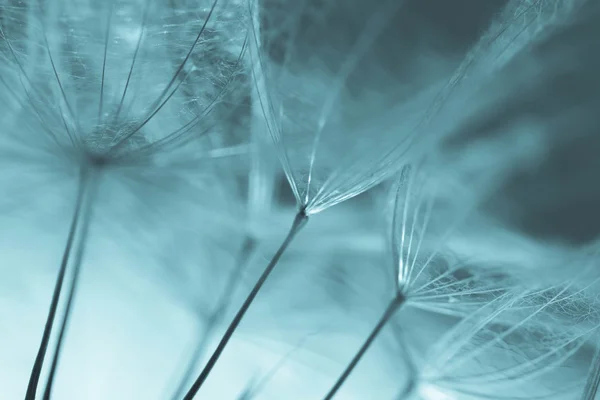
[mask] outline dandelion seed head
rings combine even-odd
[[[0,326],[4,327],[0,357],[12,372],[0,375],[0,383],[9,397],[21,397],[35,355],[58,264],[64,258],[68,279],[81,269],[73,309],[63,308],[70,287],[62,289],[56,321],[69,316],[53,398],[172,398],[177,384],[190,385],[243,301],[254,301],[217,363],[199,397],[287,399],[320,398],[356,354],[363,357],[340,391],[339,398],[417,398],[425,400],[573,398],[581,392],[600,325],[598,257],[594,205],[596,99],[597,3],[584,0],[433,1],[211,0],[18,1],[0,0],[0,116],[0,253]],[[277,250],[292,218],[310,216],[311,224]],[[278,263],[254,299],[247,296],[269,260]],[[357,353],[385,308],[386,321],[365,354]],[[582,235],[560,223],[562,218],[587,229]],[[84,191],[92,201],[81,209],[76,196]]]

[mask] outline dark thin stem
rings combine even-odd
[[[342,373],[328,393],[324,398],[324,400],[331,400],[344,383],[374,341],[386,325],[405,301],[405,297],[399,293],[390,303],[372,331],[371,332],[366,340]]]
[[[74,242],[75,236],[79,223],[87,179],[87,173],[82,171],[79,179],[77,196],[74,213],[72,219],[65,248],[63,254],[52,297],[41,341],[31,373],[25,398],[25,400],[35,400],[39,380],[56,315],[58,304],[66,272]]]
[[[98,114],[98,125],[102,121],[103,107],[104,100],[105,78],[106,66],[108,49],[110,34],[110,30],[112,19],[114,3],[112,0],[109,7],[104,42],[104,48],[102,68],[100,94]]]
[[[278,262],[282,255],[289,246],[295,236],[308,221],[308,216],[302,208],[297,214],[287,236],[257,281],[241,307],[228,327],[217,347],[204,368],[196,380],[183,399],[186,400],[192,400],[199,390],[209,375],[219,358],[253,301]]]
[[[88,235],[91,218],[91,212],[95,191],[97,184],[94,180],[88,183],[87,196],[83,213],[82,212],[81,232],[79,236],[74,258],[72,265],[72,272],[68,295],[57,341],[55,345],[50,371],[46,382],[46,386],[42,400],[50,400],[54,380],[59,362],[65,335],[72,313],[72,308],[73,302],[78,286],[82,262]],[[92,176],[91,180],[95,179]]]
[[[132,60],[124,88],[117,110],[113,119],[113,124],[117,124],[119,120],[125,98],[127,94],[131,79],[138,56],[141,45],[145,34],[147,22],[149,5],[147,4],[144,10],[142,20],[142,24],[140,34],[137,41]]]
[[[195,347],[187,365],[184,373],[174,394],[170,399],[175,400],[182,398],[185,393],[187,382],[191,379],[198,360],[202,359],[203,354],[214,331],[231,302],[232,296],[240,281],[240,275],[247,265],[252,253],[256,246],[256,240],[248,233],[238,254],[235,267],[230,276],[223,292],[217,304],[218,305],[209,317],[208,321],[200,340]]]
[[[596,397],[600,383],[600,348],[597,348],[589,370],[588,375],[584,389],[580,400],[594,400]]]

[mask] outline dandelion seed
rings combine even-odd
[[[3,41],[2,55],[16,70],[20,86],[7,85],[20,105],[19,114],[35,118],[41,130],[67,159],[80,165],[84,178],[79,182],[82,188],[91,184],[89,176],[105,174],[108,170],[132,163],[152,167],[152,155],[174,149],[174,144],[194,140],[198,151],[207,145],[198,141],[195,131],[199,125],[206,125],[204,133],[214,125],[207,117],[225,97],[231,84],[241,69],[241,56],[244,52],[243,33],[234,30],[236,23],[221,17],[223,10],[214,0],[204,15],[193,24],[186,24],[185,35],[174,42],[185,47],[183,54],[167,58],[168,62],[156,65],[170,47],[168,41],[159,41],[156,34],[166,26],[165,9],[151,2],[144,2],[141,15],[135,11],[136,4],[111,1],[103,5],[45,2],[2,7],[3,21],[9,21],[12,16],[23,18],[28,27],[26,41],[35,45],[23,48],[18,40],[19,26],[3,24],[1,34]],[[80,194],[39,352],[32,373],[26,398],[34,399],[71,252],[75,253],[71,274],[72,278],[44,397],[49,399],[77,285],[85,237],[84,233],[72,251],[82,208],[87,209]],[[211,44],[226,40],[232,53],[222,52],[218,57],[229,58],[232,62],[220,69],[216,66],[205,70],[210,78],[216,77],[220,79],[198,87],[186,65],[204,60],[196,55],[204,42]],[[207,27],[230,31],[222,35],[205,40]],[[82,232],[87,231],[89,212],[82,216]],[[35,140],[35,130],[33,136],[19,139],[24,142]],[[96,14],[104,16],[102,23],[96,23]],[[129,63],[122,63],[123,57],[131,59]],[[142,17],[134,22],[134,14]]]
[[[390,237],[394,268],[394,294],[382,316],[369,336],[325,398],[331,400],[376,338],[401,307],[405,305],[441,313],[461,316],[503,294],[512,287],[514,279],[497,267],[472,265],[456,259],[445,248],[447,241],[476,213],[479,206],[496,184],[503,181],[502,177],[518,166],[518,162],[508,168],[502,160],[507,154],[498,155],[498,159],[487,157],[484,168],[481,164],[480,154],[486,154],[487,145],[499,148],[499,142],[488,143],[462,150],[459,157],[453,160],[451,156],[444,160],[443,155],[438,166],[424,164],[406,167],[395,186],[393,215],[391,219],[392,231]],[[530,153],[526,150],[520,155],[521,147],[516,152],[506,145],[511,158],[517,161],[520,157],[526,160]],[[469,182],[460,182],[468,176]],[[502,138],[509,143],[511,138]]]
[[[591,221],[596,212],[582,208],[575,182],[593,193],[594,163],[573,174],[574,145],[588,126],[595,126],[597,88],[593,79],[596,3],[584,0],[503,0],[483,5],[475,0],[459,0],[454,4],[403,1],[171,0],[39,1],[0,0],[0,162],[5,249],[17,243],[26,222],[51,232],[67,224],[60,263],[42,332],[32,324],[37,357],[25,357],[30,347],[0,346],[0,354],[15,369],[32,370],[25,398],[82,397],[164,398],[191,400],[196,397],[302,399],[327,392],[325,398],[468,399],[594,398],[598,384],[598,354],[587,367],[600,325],[598,306],[597,241]],[[41,297],[27,291],[35,282],[23,264],[43,242],[29,239],[17,262],[5,263],[2,295]],[[567,232],[555,215],[542,223],[560,237],[530,226],[543,209],[539,201],[565,206],[561,216],[587,233]],[[0,303],[0,325],[8,327],[5,344],[22,334],[23,305]],[[251,282],[238,311],[230,309],[252,273],[261,245],[270,248],[275,239],[279,245],[256,283]],[[153,282],[141,308],[134,305],[139,282],[125,288],[127,302],[115,302],[120,273]],[[7,376],[2,385],[7,396],[22,394],[26,382]],[[293,344],[306,332],[319,331],[312,349],[296,351]],[[295,204],[295,218],[282,243],[278,235]],[[233,318],[206,358],[214,336],[230,313]],[[587,146],[576,158],[591,161],[594,146]],[[244,317],[251,306],[259,320],[253,325]],[[108,261],[99,268],[88,268],[96,256]],[[527,193],[525,199],[514,185],[531,186]],[[299,236],[310,217],[312,233]],[[127,343],[113,343],[131,328]],[[556,163],[555,149],[570,155]],[[372,379],[363,392],[355,383]],[[119,392],[104,393],[106,381]],[[88,346],[99,333],[101,346]],[[569,242],[585,235],[586,244]],[[552,172],[539,180],[539,170]]]
[[[261,27],[271,22],[263,18],[258,3],[249,2],[250,12],[254,17],[253,29],[250,48],[254,50],[254,76],[259,103],[267,117],[267,128],[271,133],[278,148],[285,172],[297,201],[298,212],[288,238],[293,237],[309,216],[363,192],[383,180],[393,159],[405,155],[412,138],[405,134],[398,141],[396,133],[404,127],[410,127],[422,101],[400,106],[387,114],[386,107],[377,107],[400,95],[396,93],[388,93],[378,99],[368,86],[359,90],[366,98],[354,98],[347,93],[351,75],[356,80],[363,68],[377,68],[363,62],[369,58],[382,31],[401,4],[397,2],[386,2],[371,16],[363,21],[357,34],[352,34],[356,41],[349,49],[349,57],[334,51],[339,60],[326,59],[318,60],[311,70],[311,77],[298,77],[293,73],[299,54],[295,52],[303,46],[294,40],[304,35],[300,27],[301,19],[292,13],[296,18],[281,69],[269,62],[270,39]],[[347,145],[357,142],[350,148],[364,153],[365,164],[357,164],[355,157],[347,157],[352,163],[342,162],[341,166],[332,170],[328,166],[324,166],[331,176],[325,180],[320,179],[317,183],[317,160],[325,160],[326,164],[331,163],[330,156],[321,154],[321,147],[328,149],[335,143]],[[240,311],[240,320],[261,285],[275,265],[270,264]],[[212,359],[191,390],[189,399],[200,388],[214,364]],[[217,360],[238,322],[236,318],[224,336],[214,355]],[[327,89],[324,78],[328,77],[328,63],[337,63],[333,76],[334,82],[332,91]],[[372,115],[368,118],[354,116],[348,112],[358,113],[362,107],[368,107]],[[293,145],[284,144],[283,130],[290,129]],[[384,157],[376,156],[375,163],[367,156],[385,148]],[[402,127],[394,126],[399,122],[396,115],[406,115],[408,122],[400,120]],[[301,157],[290,164],[290,152]],[[300,5],[299,11],[301,16],[305,11],[304,7],[310,7],[309,3]],[[373,134],[382,140],[372,141]],[[289,244],[286,238],[281,251]],[[372,133],[353,134],[362,130]],[[369,167],[366,174],[361,170],[365,166]],[[302,84],[302,79],[307,79],[309,84]],[[297,92],[301,88],[309,93]],[[289,98],[278,97],[285,93]],[[275,257],[279,259],[279,250]],[[369,163],[375,164],[371,169]],[[310,135],[302,134],[311,131]]]
[[[390,114],[376,112],[371,106],[381,100],[387,104],[398,104],[398,93],[385,94],[379,99],[372,98],[367,87],[366,102],[344,91],[353,85],[351,77],[370,70],[363,60],[370,60],[369,53],[385,25],[402,3],[386,3],[365,21],[355,43],[349,47],[348,55],[340,54],[338,49],[327,49],[330,53],[339,56],[339,61],[328,55],[321,59],[314,56],[307,61],[302,58],[302,39],[310,43],[311,37],[300,26],[300,19],[292,24],[281,54],[282,46],[270,41],[269,33],[262,28],[272,22],[263,16],[258,3],[250,2],[250,13],[253,17],[251,47],[258,100],[266,116],[268,129],[278,149],[284,170],[296,199],[299,210],[295,221],[304,214],[308,215],[316,213],[363,192],[380,182],[407,161],[420,124],[431,127],[429,120],[438,114],[446,99],[473,64],[473,57],[469,56],[436,99],[428,91],[417,92],[416,100],[400,106]],[[321,147],[331,152],[336,146],[344,149],[348,155],[339,165],[335,165],[335,151],[323,157]],[[295,63],[307,66],[311,72],[310,77],[297,75]],[[311,10],[309,2],[299,5],[298,13],[302,15]],[[417,110],[432,101],[432,106],[423,114]],[[363,107],[373,115],[356,117]],[[405,259],[400,259],[401,271],[406,270]],[[315,19],[315,32],[323,19]],[[406,115],[406,121],[398,120],[395,115]],[[317,169],[317,160],[326,160]],[[512,27],[510,19],[503,27]],[[485,50],[492,54],[497,53],[495,49]],[[272,62],[277,58],[281,59],[280,63]],[[330,75],[332,82],[325,82]],[[475,49],[475,53],[481,53],[481,49]],[[486,66],[487,72],[494,69]],[[406,131],[401,136],[396,133]],[[356,160],[366,160],[363,164]],[[222,351],[219,345],[217,353]],[[373,141],[375,135],[379,140]]]
[[[499,398],[529,398],[560,393],[567,393],[580,385],[569,378],[563,381],[559,379],[553,387],[536,387],[531,384],[542,378],[566,373],[560,367],[572,360],[599,325],[597,320],[589,325],[571,320],[562,322],[553,317],[558,309],[568,306],[583,292],[567,285],[554,291],[543,291],[518,294],[512,298],[503,296],[483,307],[462,321],[430,349],[430,356],[436,356],[429,360],[423,372],[423,380],[457,393],[464,393],[469,396]],[[580,309],[575,309],[579,313],[587,311]],[[500,390],[504,393],[493,393]],[[486,360],[485,364],[478,360]]]
[[[252,53],[259,101],[267,118],[267,127],[276,145],[285,172],[299,206],[309,214],[314,214],[367,190],[388,176],[396,158],[408,157],[408,148],[413,139],[409,131],[427,96],[416,93],[414,103],[402,104],[389,111],[389,104],[398,104],[397,99],[407,94],[383,92],[378,98],[371,85],[379,87],[382,83],[373,81],[368,74],[373,71],[389,68],[378,53],[378,42],[384,38],[402,2],[382,2],[371,12],[355,23],[357,31],[347,32],[343,49],[335,48],[344,33],[325,20],[333,16],[334,10],[307,1],[298,4],[290,22],[280,40],[268,30],[273,22],[255,4],[251,5],[254,15]],[[326,32],[329,27],[332,41],[317,44],[312,36],[316,32]],[[318,10],[324,18],[309,20],[311,13],[317,12],[316,7],[323,7]],[[302,75],[297,73],[300,67],[311,73]],[[351,85],[356,85],[357,97],[351,91]],[[284,46],[283,57],[275,54]],[[272,61],[276,57],[284,58],[280,63]],[[302,53],[310,51],[313,55],[308,58]],[[302,26],[309,22],[312,27]]]

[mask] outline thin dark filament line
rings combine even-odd
[[[231,74],[227,81],[220,91],[203,110],[190,121],[181,127],[166,135],[161,139],[135,150],[135,154],[151,151],[163,147],[163,148],[172,143],[176,143],[184,134],[192,129],[196,125],[201,122],[203,118],[210,114],[214,108],[214,107],[225,95],[231,84],[234,80],[235,74]],[[238,68],[246,51],[248,38],[247,35],[242,46],[242,49],[235,64],[235,68]]]
[[[332,387],[328,393],[324,398],[324,400],[331,400],[345,382],[359,362],[383,329],[395,314],[396,312],[406,300],[404,296],[399,293],[390,303],[374,328],[371,332],[368,337]]]
[[[277,114],[273,105],[273,97],[267,88],[267,82],[266,63],[261,55],[261,42],[257,33],[257,28],[254,23],[254,16],[251,19],[252,23],[252,37],[256,50],[256,55],[263,83],[262,85],[258,84],[260,80],[257,75],[253,60],[251,70],[254,86],[258,96],[258,102],[270,135],[275,143],[279,151],[279,156],[283,168],[293,193],[298,202],[302,201],[301,196],[293,176],[286,147],[282,143],[281,129],[277,128],[275,119]],[[255,15],[252,7],[252,2],[249,2],[249,15]],[[260,89],[264,86],[264,92]],[[281,125],[281,120],[278,124]]]
[[[186,367],[185,371],[175,392],[171,399],[176,400],[180,399],[185,394],[186,384],[191,378],[198,360],[202,359],[204,351],[206,350],[208,343],[218,324],[231,303],[233,293],[238,287],[241,280],[240,275],[247,265],[256,246],[255,240],[248,234],[240,250],[236,261],[236,265],[230,276],[217,304],[218,304],[209,317],[208,322],[202,334],[202,339],[198,342]]]
[[[105,79],[106,66],[107,58],[108,46],[110,35],[110,29],[113,13],[113,9],[114,3],[112,0],[108,12],[109,12],[107,20],[106,31],[104,43],[104,48],[102,69],[100,94],[98,116],[98,124],[100,124],[102,120],[103,108],[104,99]]]
[[[269,369],[267,373],[251,387],[246,390],[248,399],[255,397],[276,375],[291,358],[295,353],[302,349],[305,343],[313,336],[317,335],[321,333],[323,329],[319,329],[315,331],[310,333],[309,333],[303,337],[296,343],[294,347],[287,351],[273,367]]]
[[[59,150],[65,155],[67,154],[64,148],[56,135],[47,125],[48,125],[37,107],[35,106],[34,101],[29,91],[24,87],[23,89],[31,105],[41,124],[43,130],[50,135]],[[71,137],[69,136],[72,144],[75,145]]]
[[[114,124],[118,123],[119,118],[121,113],[130,83],[133,72],[137,59],[143,38],[145,34],[146,27],[148,14],[149,5],[147,5],[142,18],[142,25],[140,34],[137,41],[132,60],[129,70],[127,78],[121,98],[116,112],[114,118]]]
[[[148,158],[152,156],[151,147],[144,147],[137,151],[133,151],[124,155],[116,155],[111,158],[112,162],[118,163],[122,166],[127,166],[137,168],[140,164],[147,165],[143,163],[148,160]],[[210,133],[217,123],[215,122],[196,134],[195,138],[200,138],[209,133]],[[191,141],[189,137],[187,138],[181,138],[179,145],[184,145]],[[166,147],[162,149],[166,152],[173,150]],[[176,165],[176,163],[169,163],[169,165]],[[160,145],[160,141],[156,143]]]
[[[76,126],[78,125],[78,123],[74,112],[69,102],[61,80],[56,67],[45,31],[45,27],[43,34],[46,48],[50,62],[55,78],[68,111]],[[67,133],[73,143],[77,143],[77,137],[72,134],[65,119],[64,115],[59,105],[60,114]],[[80,131],[79,129],[76,130]]]
[[[77,197],[75,205],[75,209],[62,259],[55,285],[41,341],[32,370],[28,384],[25,400],[35,400],[36,393],[43,364],[46,354],[56,314],[68,263],[70,258],[75,236],[79,222],[87,178],[86,173],[82,171],[79,180]]]
[[[97,187],[97,177],[91,177],[88,186],[87,197],[84,210],[82,214],[81,231],[76,249],[74,260],[72,264],[72,272],[68,295],[63,316],[57,342],[55,345],[50,371],[46,382],[46,386],[42,400],[50,400],[53,384],[61,354],[65,334],[70,321],[72,310],[73,301],[77,291],[83,258],[87,241],[91,219],[92,207],[94,200]]]
[[[213,107],[218,99],[216,98],[204,109],[203,113],[196,116],[184,125],[178,128],[174,131],[168,134],[163,138],[127,153],[126,155],[114,156],[114,159],[118,159],[140,157],[151,155],[154,150],[169,150],[168,145],[182,145],[189,141],[189,138],[185,139],[184,135],[197,125],[201,120],[212,112]],[[201,133],[196,136],[197,138],[209,133],[210,130],[216,126],[216,123],[212,123],[209,127],[204,129]],[[177,143],[177,141],[181,141],[181,143]]]
[[[28,91],[22,81],[22,77],[19,77],[19,81],[20,81],[24,91],[34,111],[38,116],[38,117],[42,123],[42,129],[48,133],[52,138],[57,145],[62,150],[61,146],[56,136],[52,131],[48,129],[37,109],[33,103],[33,100],[30,95]],[[21,100],[17,94],[6,82],[4,78],[0,77],[0,83],[5,87],[6,91],[10,93],[14,98],[21,108],[21,109],[25,109],[25,105]]]
[[[182,83],[186,79],[188,74],[185,74],[184,76],[166,98],[164,96],[170,91],[178,76],[179,76],[204,32],[215,10],[219,0],[214,0],[210,10],[201,28],[184,59],[180,64],[170,81],[161,94],[154,103],[151,108],[155,109],[143,120],[143,122],[130,132],[122,137],[110,150],[115,150],[119,148],[131,137],[145,126],[164,106],[177,91]]]
[[[353,72],[358,68],[359,64],[371,48],[371,46],[381,34],[384,27],[386,27],[391,17],[396,13],[392,12],[403,3],[401,0],[388,1],[384,5],[391,6],[391,10],[386,7],[379,8],[376,15],[367,21],[362,35],[352,47],[349,53],[352,57],[349,56],[345,58],[335,79],[330,83],[329,94],[325,99],[317,120],[317,127],[313,141],[309,163],[306,192],[304,202],[307,205],[311,203],[310,196],[310,192],[314,167],[317,157],[317,151],[328,120],[332,112],[336,102],[339,98],[342,92],[344,85]]]
[[[183,399],[184,400],[192,400],[208,377],[235,331],[257,295],[267,279],[277,264],[280,258],[291,243],[296,235],[308,221],[308,216],[302,208],[297,214],[287,236],[257,281],[241,307],[230,324],[214,352],[202,371]]]
[[[22,76],[19,76],[19,80],[31,105],[39,118],[44,131],[45,131],[51,135],[60,149],[64,152],[56,136],[50,129],[46,127],[46,124],[40,112],[36,106],[31,95],[24,84],[22,78],[24,77],[30,87],[34,90],[34,86],[31,80],[27,74],[22,64],[19,60],[13,47],[10,41],[6,37],[4,32],[2,26],[0,26],[0,36],[4,41],[6,43],[13,58],[18,67],[21,72]],[[47,107],[51,105],[47,98],[44,98]],[[68,135],[72,142],[74,145],[73,139],[70,135]]]

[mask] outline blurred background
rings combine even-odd
[[[403,308],[369,351],[335,398],[452,400],[494,398],[579,398],[596,346],[598,265],[596,259],[600,214],[598,110],[600,105],[600,4],[590,0],[394,0],[234,0],[218,2],[199,0],[30,1],[0,0],[0,399],[23,399],[38,347],[76,203],[79,168],[93,150],[109,149],[120,137],[125,144],[116,151],[115,165],[104,169],[91,201],[88,235],[78,235],[82,270],[53,389],[53,399],[177,399],[178,390],[191,384],[250,288],[285,236],[299,205],[289,181],[304,180],[308,129],[338,81],[343,82],[331,120],[341,120],[320,149],[316,168],[326,176],[367,173],[380,148],[375,136],[389,117],[398,127],[424,113],[429,123],[417,132],[418,154],[405,163],[426,166],[436,190],[417,200],[436,202],[431,225],[449,234],[430,237],[438,266],[460,259],[468,276],[482,266],[493,266],[498,282],[513,278],[516,287],[550,289],[569,294],[535,311],[539,300],[525,299],[517,308],[537,316],[534,323],[519,311],[487,325],[482,341],[495,334],[503,339],[464,359],[464,371],[492,371],[494,378],[461,378],[450,368],[430,379],[418,369],[444,364],[435,343],[450,343],[448,333],[470,335],[470,308],[451,313],[443,306]],[[400,163],[373,187],[314,216],[281,259],[197,399],[322,399],[368,334],[392,296],[395,264],[390,234]],[[268,93],[281,99],[282,142],[294,170],[288,174],[281,165],[282,152],[256,87],[256,60],[259,53]],[[501,370],[513,360],[540,373],[513,386]],[[500,337],[499,331],[523,324],[525,332]],[[352,59],[364,37],[370,44]]]

